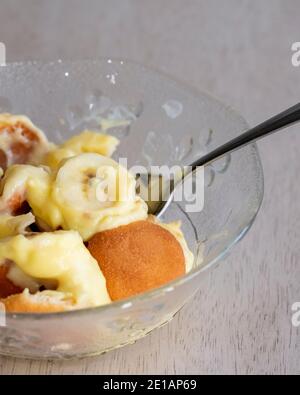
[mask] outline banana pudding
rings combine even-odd
[[[3,171],[0,186],[0,299],[8,312],[23,312],[50,313],[99,306],[136,295],[158,287],[183,275],[192,269],[193,255],[189,249],[180,228],[180,223],[164,224],[148,214],[147,204],[136,194],[136,181],[134,175],[111,158],[119,143],[115,137],[87,130],[58,146],[49,142],[45,135],[27,117],[2,114],[0,118],[0,162]]]

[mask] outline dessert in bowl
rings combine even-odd
[[[161,286],[192,270],[193,258],[178,224],[164,224],[148,214],[148,205],[137,195],[135,177],[126,169],[110,158],[119,143],[116,137],[87,130],[58,146],[48,141],[46,135],[24,116],[0,114],[0,139],[4,140],[1,146],[4,168],[1,182],[0,213],[1,232],[0,247],[0,300],[8,313],[41,313],[66,311],[101,306],[111,302],[128,298]]]
[[[206,94],[190,92],[187,88],[155,72],[129,62],[101,60],[92,62],[13,64],[0,69],[0,109],[2,113],[2,149],[1,162],[3,173],[1,190],[0,247],[1,264],[0,275],[1,302],[6,311],[5,324],[0,329],[0,350],[2,354],[40,358],[66,358],[98,354],[134,341],[170,320],[205,281],[206,272],[250,227],[260,206],[263,189],[263,177],[256,146],[252,145],[206,168],[205,179],[205,203],[202,212],[186,212],[186,202],[174,202],[160,221],[147,215],[147,205],[136,193],[134,176],[116,161],[122,156],[131,165],[189,164],[197,156],[238,133],[247,126],[242,118]],[[114,191],[117,197],[113,202],[94,200],[95,190],[99,191],[99,179],[126,179],[125,186]],[[20,90],[13,89],[16,79]],[[29,118],[9,114],[26,114]]]

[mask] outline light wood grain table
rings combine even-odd
[[[198,88],[209,91],[234,107],[244,115],[251,125],[299,101],[300,69],[291,65],[291,44],[300,40],[300,2],[296,0],[155,0],[149,1],[137,0],[83,1],[77,0],[39,0],[1,0],[0,21],[0,40],[6,44],[8,60],[39,59],[72,59],[111,56],[130,58],[158,68]],[[154,331],[151,335],[135,344],[97,358],[67,362],[45,362],[18,360],[0,357],[0,374],[24,374],[161,373],[300,373],[300,328],[294,328],[291,323],[291,305],[300,300],[300,189],[299,185],[300,163],[300,125],[259,143],[265,175],[265,196],[262,208],[251,231],[226,260],[212,272],[205,286],[167,327]]]

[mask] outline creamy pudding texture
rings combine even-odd
[[[0,186],[0,297],[9,312],[51,312],[104,305],[116,299],[111,296],[118,280],[118,289],[127,290],[118,294],[118,300],[162,285],[191,270],[193,263],[193,256],[180,229],[180,223],[164,224],[148,214],[148,205],[137,195],[135,177],[110,157],[115,151],[119,143],[115,137],[87,130],[58,146],[48,142],[45,134],[26,117],[3,114],[0,118],[0,149],[6,159],[3,163],[3,175]],[[161,247],[153,254],[152,241]],[[125,289],[125,282],[132,285]],[[92,254],[91,245],[97,254]],[[160,271],[165,276],[156,276]],[[141,277],[144,282],[137,285]]]

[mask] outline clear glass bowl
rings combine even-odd
[[[0,112],[10,112],[28,115],[52,140],[59,142],[85,128],[106,128],[115,125],[107,132],[121,138],[121,144],[116,155],[128,158],[129,166],[136,164],[189,164],[198,156],[242,132],[247,126],[244,119],[225,105],[204,93],[196,92],[162,74],[128,61],[104,59],[95,61],[9,64],[0,68]],[[222,259],[233,245],[241,239],[254,221],[263,197],[263,173],[256,145],[251,145],[206,168],[205,179],[205,206],[201,213],[188,213],[184,211],[185,204],[173,204],[167,212],[164,219],[168,221],[180,219],[189,244],[196,257],[193,271],[181,278],[158,289],[130,299],[102,307],[58,314],[6,314],[6,326],[0,327],[0,353],[9,356],[32,358],[72,358],[100,354],[136,341],[156,328],[166,324],[200,288],[211,266]]]

